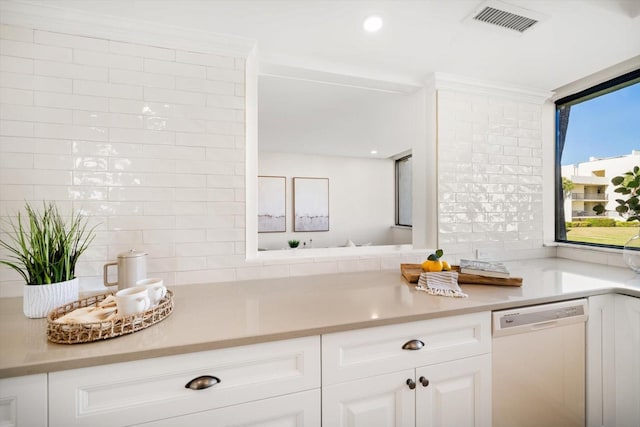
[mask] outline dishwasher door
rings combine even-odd
[[[585,324],[588,312],[586,299],[493,312],[492,379],[493,427],[585,427]]]

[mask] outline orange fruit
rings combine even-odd
[[[449,263],[445,261],[441,261],[443,266],[443,271],[451,271],[451,267]]]
[[[428,272],[439,272],[443,270],[443,264],[444,263],[439,260],[427,260],[422,263],[422,270]]]

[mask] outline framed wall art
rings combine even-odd
[[[294,231],[298,232],[307,231],[329,231],[329,178],[309,178],[295,177],[293,180],[294,222]]]
[[[279,232],[286,232],[286,181],[285,177],[279,176],[258,176],[258,233]]]

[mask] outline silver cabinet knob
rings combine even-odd
[[[186,384],[185,387],[194,390],[200,390],[209,388],[221,382],[219,378],[209,375],[204,375],[193,379]]]
[[[429,380],[427,379],[423,376],[422,375],[419,379],[419,381],[423,387],[427,387],[429,384]]]
[[[414,340],[407,341],[402,347],[403,350],[419,350],[424,347],[425,343],[420,340],[416,339],[412,339]]]
[[[406,383],[411,390],[415,389],[416,385],[415,381],[414,381],[411,379],[407,379]]]

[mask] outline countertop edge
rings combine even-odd
[[[640,291],[619,287],[595,289],[521,300],[512,300],[501,302],[491,302],[474,306],[457,309],[448,309],[404,316],[398,316],[357,322],[337,324],[307,329],[291,330],[287,332],[245,336],[229,339],[180,345],[92,357],[85,357],[49,362],[39,362],[0,369],[0,379],[13,377],[91,367],[101,365],[133,361],[234,347],[318,335],[397,324],[486,311],[491,311],[563,301],[607,294],[617,294],[640,297]]]

